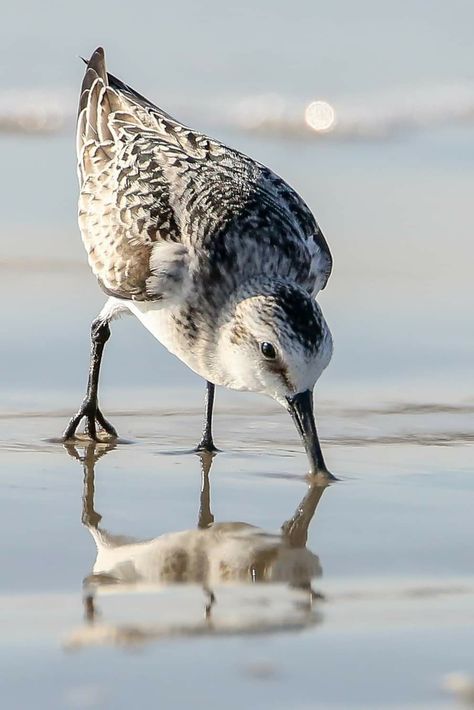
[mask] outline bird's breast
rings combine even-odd
[[[194,312],[193,307],[163,306],[159,302],[147,301],[133,301],[128,303],[131,311],[162,345],[169,351],[176,356],[195,372],[204,378],[209,379],[207,350],[209,342],[198,323],[200,314]]]

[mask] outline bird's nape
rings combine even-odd
[[[313,407],[313,396],[311,390],[307,390],[287,398],[288,410],[294,422],[303,442],[310,464],[310,474],[329,480],[338,480],[328,470],[325,463],[318,436],[315,423]]]

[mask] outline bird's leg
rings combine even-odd
[[[205,608],[205,617],[207,621],[211,621],[212,608],[216,602],[216,598],[214,592],[209,588],[205,584],[204,589],[207,598],[207,602]]]
[[[83,455],[81,455],[73,442],[65,442],[64,447],[69,455],[82,464],[84,476],[83,481],[82,506],[82,516],[81,520],[84,525],[89,528],[97,529],[102,517],[95,509],[94,505],[95,489],[95,463],[116,447],[116,442],[111,442],[105,443],[87,442],[85,446]]]
[[[314,515],[321,498],[327,485],[321,485],[313,482],[309,487],[308,491],[298,506],[293,516],[281,525],[282,534],[288,541],[291,547],[300,548],[305,547],[307,540],[309,525]]]
[[[94,505],[95,489],[95,462],[100,456],[96,456],[95,451],[96,443],[90,443],[85,450],[83,460],[84,478],[82,502],[83,506],[82,515],[82,523],[89,528],[97,529],[102,516],[96,512]]]
[[[83,597],[84,615],[85,621],[90,624],[93,624],[96,619],[97,613],[95,602],[95,598],[93,593],[87,592]]]
[[[115,429],[103,416],[98,406],[98,386],[101,361],[105,344],[110,336],[110,328],[108,322],[98,318],[92,322],[91,331],[91,353],[89,373],[86,395],[77,414],[71,419],[63,435],[64,441],[73,438],[76,432],[78,426],[82,418],[86,418],[86,432],[93,441],[98,441],[96,426],[96,421],[111,437],[117,437],[117,433]]]
[[[207,529],[214,521],[214,517],[211,510],[210,497],[210,486],[209,475],[214,455],[206,452],[200,452],[201,466],[201,485],[200,504],[198,522],[198,529]]]
[[[214,521],[214,517],[211,511],[210,498],[210,485],[209,476],[214,455],[208,452],[200,452],[201,466],[201,486],[200,503],[198,523],[198,529],[207,529]],[[205,582],[203,588],[207,597],[207,601],[205,609],[205,616],[206,620],[211,621],[211,616],[212,608],[216,600],[214,593]]]
[[[213,453],[219,451],[214,445],[212,434],[212,419],[215,391],[215,385],[208,381],[207,385],[205,401],[205,417],[203,430],[200,442],[199,443],[196,448],[196,452],[206,452]]]

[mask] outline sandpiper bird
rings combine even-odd
[[[87,394],[64,434],[65,440],[73,438],[79,423],[85,417],[88,436],[97,440],[97,424],[111,436],[118,436],[98,407],[98,380],[103,348],[110,335],[109,322],[124,311],[133,314],[169,350],[207,381],[205,424],[197,450],[215,450],[211,430],[215,385],[267,394],[289,411],[303,440],[312,473],[331,478],[324,461],[314,421],[312,390],[332,355],[332,337],[315,298],[330,276],[332,260],[328,245],[307,205],[283,179],[261,164],[207,136],[184,126],[107,71],[102,47],[97,49],[89,60],[81,90],[77,131],[78,174],[80,183],[79,224],[92,270],[109,299],[91,327],[92,348]]]

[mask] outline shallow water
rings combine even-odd
[[[214,435],[221,450],[209,471],[197,455],[188,453],[200,434],[203,382],[162,349],[131,317],[115,323],[105,356],[101,392],[102,408],[127,443],[91,448],[80,442],[74,450],[53,442],[82,398],[89,349],[88,329],[104,300],[88,270],[75,223],[76,193],[72,136],[68,128],[48,136],[1,135],[0,294],[3,303],[0,351],[0,528],[1,706],[24,708],[220,707],[291,708],[452,708],[456,700],[442,689],[444,675],[462,670],[474,676],[474,555],[472,547],[474,368],[472,166],[474,132],[471,121],[435,123],[371,140],[312,139],[238,130],[238,122],[218,122],[212,108],[271,91],[299,102],[314,97],[377,105],[381,94],[403,96],[434,85],[472,84],[472,5],[413,2],[408,13],[368,0],[353,5],[344,0],[322,6],[303,1],[298,9],[279,3],[239,3],[226,16],[212,0],[161,7],[141,3],[155,22],[138,23],[135,8],[82,3],[80,16],[56,1],[40,8],[27,1],[21,23],[18,5],[8,5],[0,31],[0,90],[15,88],[76,92],[82,70],[72,57],[103,42],[114,70],[170,110],[182,105],[184,118],[201,116],[200,126],[270,165],[298,188],[314,210],[333,250],[336,270],[320,300],[335,337],[334,359],[317,388],[317,418],[327,462],[340,481],[322,490],[308,489],[305,457],[288,416],[269,400],[218,390]],[[102,546],[97,563],[94,536]],[[175,51],[179,27],[182,50]],[[212,515],[218,527],[207,529]]]
[[[198,456],[181,451],[199,431],[200,418],[195,410],[178,414],[166,411],[134,416],[116,413],[113,418],[123,435],[134,434],[134,443],[108,447],[66,449],[45,439],[62,427],[65,417],[53,412],[46,416],[20,415],[2,418],[2,493],[0,504],[4,538],[0,552],[2,633],[0,648],[5,706],[30,707],[40,697],[42,707],[126,707],[134,698],[147,705],[159,698],[168,707],[243,706],[250,692],[255,707],[449,707],[440,691],[441,678],[448,672],[470,667],[474,637],[474,558],[468,536],[472,526],[472,471],[469,455],[469,412],[401,408],[380,412],[322,407],[326,458],[342,480],[308,498],[293,522],[292,547],[275,554],[281,525],[291,519],[308,490],[304,475],[304,458],[283,414],[256,408],[251,415],[223,403],[217,419],[218,442],[226,450],[213,459],[207,487],[201,495],[202,463]],[[267,532],[224,529],[219,543],[209,544],[205,558],[193,536],[186,544],[161,537],[169,533],[195,530],[209,522],[212,513],[216,523],[246,522]],[[107,543],[107,533],[126,537],[112,539],[92,577],[96,549],[89,531],[98,527]],[[171,548],[177,568],[157,574]],[[199,573],[213,565],[205,580],[193,580],[193,560]],[[209,596],[203,585],[215,594],[215,602],[206,617]],[[304,546],[305,523],[309,525],[306,553]],[[451,438],[446,432],[457,417]]]

